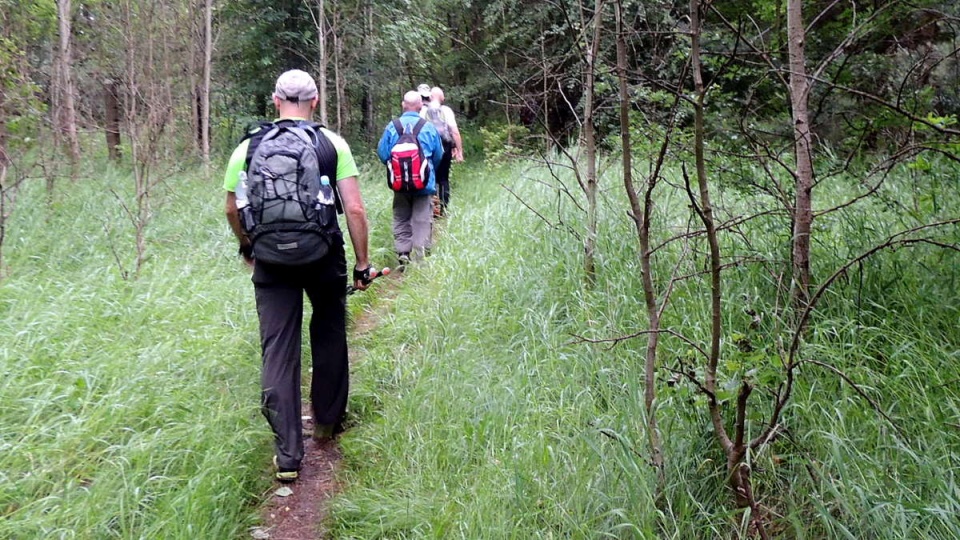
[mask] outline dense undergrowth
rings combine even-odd
[[[664,433],[666,469],[663,497],[658,501],[644,433],[642,336],[617,345],[582,342],[631,334],[646,327],[635,238],[614,168],[606,175],[598,284],[593,291],[584,287],[580,243],[560,226],[550,226],[523,206],[530,205],[551,221],[579,227],[579,214],[544,186],[553,180],[536,165],[457,174],[454,214],[443,226],[442,240],[428,264],[411,272],[377,331],[355,345],[364,348],[355,402],[364,419],[343,441],[348,462],[346,491],[335,503],[336,534],[349,538],[723,538],[749,534],[724,487],[724,459],[713,438],[701,395],[683,380],[666,385],[671,374],[662,368],[658,416]],[[951,538],[960,535],[960,426],[960,332],[957,254],[937,246],[884,252],[853,267],[824,297],[801,355],[841,370],[858,389],[816,363],[804,366],[778,442],[751,457],[758,498],[771,513],[778,538]],[[723,236],[724,256],[764,261],[726,271],[722,377],[735,384],[741,376],[773,377],[786,333],[776,288],[789,255],[789,224],[776,215],[746,223]],[[817,223],[815,258],[817,275],[824,279],[844,263],[918,220],[957,215],[957,193],[923,188],[928,176],[892,180],[878,198],[848,211],[824,215]],[[708,334],[709,295],[705,281],[693,278],[676,284],[663,324],[705,344]],[[655,235],[661,240],[689,229],[685,195],[662,189],[655,219]],[[771,205],[751,192],[729,188],[718,195],[719,205],[729,217]],[[747,435],[758,433],[770,411],[764,404],[778,380],[760,381]],[[660,352],[661,365],[674,367],[691,352],[686,344],[665,337]],[[680,260],[680,241],[660,254],[654,269],[662,285]],[[678,266],[693,273],[706,267],[705,248],[690,243],[693,254]],[[845,199],[855,188],[822,186],[820,206]],[[519,192],[526,205],[519,204],[501,185]],[[956,244],[957,228],[946,229],[946,239]],[[929,173],[949,179],[951,168]]]
[[[661,385],[658,413],[665,440],[665,489],[660,500],[643,433],[643,337],[612,345],[581,342],[630,334],[645,327],[636,244],[615,169],[605,173],[597,287],[583,286],[580,243],[562,227],[550,227],[501,187],[506,182],[546,217],[578,229],[581,216],[544,186],[550,175],[534,166],[515,164],[497,168],[455,167],[453,210],[439,228],[437,245],[428,261],[407,271],[395,293],[354,295],[353,312],[374,306],[379,324],[351,344],[357,353],[350,406],[354,427],[344,435],[343,492],[333,504],[332,535],[343,538],[727,538],[746,533],[725,487],[723,462],[697,391],[682,382]],[[25,186],[6,236],[4,278],[0,286],[0,450],[0,538],[242,538],[256,521],[258,497],[269,488],[269,431],[258,413],[259,357],[252,289],[224,222],[219,184],[181,173],[161,185],[148,235],[149,259],[139,280],[123,280],[122,269],[133,261],[133,235],[112,192],[131,184],[121,171],[104,169],[78,183],[61,183],[51,203],[39,182]],[[859,392],[828,369],[806,365],[784,421],[786,432],[774,445],[751,457],[758,497],[774,513],[778,536],[803,538],[954,538],[960,536],[960,269],[956,254],[931,246],[884,252],[851,269],[823,299],[802,354],[838,369],[859,385]],[[864,206],[818,218],[814,258],[818,278],[920,217],[956,215],[960,202],[950,186],[936,191],[915,187],[939,174],[947,187],[953,173],[945,167],[919,179],[902,176]],[[733,381],[754,364],[772,362],[782,333],[777,310],[777,263],[731,268],[725,282],[724,376]],[[776,216],[747,223],[723,239],[726,254],[778,262],[788,255],[789,231]],[[663,323],[698,340],[707,336],[708,300],[703,283],[694,278],[676,285]],[[373,230],[373,261],[387,265],[391,257],[389,198],[377,172],[369,171],[362,182]],[[661,237],[686,230],[689,215],[682,195],[663,193],[654,222]],[[719,199],[730,214],[768,202],[732,186]],[[665,338],[660,362],[672,366],[689,351],[682,343]],[[656,262],[661,276],[673,268],[681,253],[667,248]],[[764,420],[763,394],[758,392],[752,430]],[[824,189],[820,199],[843,198],[846,188]],[[749,338],[753,356],[746,356],[732,344]],[[703,268],[702,254],[682,264]],[[753,326],[747,308],[761,317]]]

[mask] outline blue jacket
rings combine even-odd
[[[436,193],[436,181],[434,172],[441,162],[443,155],[443,149],[440,137],[436,129],[430,122],[426,122],[419,132],[418,139],[419,143],[430,170],[429,181],[426,187],[417,193],[427,195],[432,195]],[[392,121],[387,124],[378,146],[377,153],[381,162],[386,163],[390,160],[392,148],[400,137],[392,123]],[[399,119],[405,131],[412,130],[414,126],[421,118],[417,112],[410,111],[402,114]]]

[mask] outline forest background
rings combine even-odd
[[[179,537],[235,537],[257,484],[251,458],[233,474],[194,475],[217,456],[231,462],[255,445],[246,427],[215,452],[171,462],[149,457],[183,439],[197,395],[190,389],[168,402],[130,403],[126,425],[117,425],[108,404],[129,392],[91,364],[89,343],[66,337],[116,322],[130,302],[156,305],[155,287],[186,288],[165,256],[184,243],[198,259],[229,250],[229,235],[219,216],[221,164],[249,122],[271,115],[270,95],[276,76],[285,69],[304,68],[322,82],[318,119],[346,137],[369,177],[375,178],[370,151],[405,91],[422,82],[443,86],[462,124],[470,167],[460,222],[453,220],[428,276],[447,297],[440,314],[395,314],[398,329],[426,319],[458,345],[459,357],[415,329],[389,334],[360,371],[371,379],[352,402],[365,427],[344,441],[350,485],[335,507],[334,528],[343,537],[466,537],[614,536],[960,537],[960,407],[957,161],[960,73],[955,2],[717,1],[397,2],[116,0],[0,0],[0,268],[4,276],[4,401],[13,404],[4,423],[1,508],[12,538],[80,529],[82,537],[137,536],[176,527]],[[408,384],[430,380],[432,366],[449,370],[417,403],[458,400],[492,379],[501,384],[490,399],[410,412]],[[49,305],[70,304],[51,289],[79,294],[94,310],[65,327],[24,303],[40,297]],[[212,440],[257,415],[231,416],[227,391],[197,440]],[[195,376],[243,380],[231,359]],[[154,377],[183,375],[165,363],[173,353],[158,345]],[[432,362],[392,368],[397,351],[418,351]],[[119,470],[153,483],[147,490],[106,480]],[[143,356],[148,344],[120,351],[98,342],[96,355]],[[82,491],[97,511],[58,509]],[[156,421],[179,436],[143,442]],[[205,336],[191,346],[207,356],[222,338]],[[217,277],[191,275],[194,285],[218,290]],[[74,271],[107,279],[65,281]],[[188,215],[206,225],[180,232]],[[53,360],[77,356],[73,370]],[[481,248],[458,239],[487,237]],[[171,325],[182,316],[171,299]],[[492,376],[496,363],[516,366]],[[120,429],[123,445],[104,434]],[[212,292],[193,292],[205,306]]]

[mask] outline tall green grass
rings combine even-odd
[[[714,538],[748,533],[724,486],[724,461],[697,393],[682,383],[660,388],[658,417],[665,434],[666,480],[663,501],[655,502],[656,478],[648,463],[644,429],[642,337],[616,346],[583,344],[581,338],[610,338],[646,328],[636,243],[614,167],[604,184],[598,285],[585,289],[581,269],[581,244],[561,227],[550,227],[499,186],[505,182],[550,220],[579,228],[583,217],[542,186],[553,182],[546,170],[516,165],[470,173],[455,169],[454,206],[432,258],[406,275],[404,287],[386,308],[380,328],[356,345],[365,349],[359,366],[361,423],[342,440],[347,462],[345,490],[334,505],[335,537],[353,538]],[[803,354],[841,369],[898,425],[894,428],[836,374],[807,365],[784,421],[787,432],[775,445],[752,457],[758,494],[774,513],[778,537],[949,538],[959,535],[956,472],[960,463],[960,432],[957,428],[960,327],[956,256],[931,247],[881,254],[850,273],[824,301]],[[775,273],[789,256],[789,227],[780,216],[755,220],[723,238],[725,256],[761,257],[773,263],[748,265],[726,273],[723,378],[736,382],[749,360],[738,357],[732,334],[744,332],[771,362],[779,341],[789,337],[778,318]],[[849,258],[912,222],[886,203],[914,191],[900,178],[880,200],[819,219],[815,257],[818,276],[826,276]],[[709,333],[707,285],[695,278],[676,285],[663,324],[704,343]],[[681,193],[663,191],[658,201],[655,234],[661,239],[687,229],[689,203]],[[759,196],[730,189],[717,193],[725,214],[733,216],[766,204]],[[681,257],[679,243],[659,254],[655,270],[662,286]],[[660,363],[674,365],[689,347],[664,338]],[[751,432],[758,432],[768,412],[761,391],[752,398]],[[852,194],[850,185],[821,190],[824,205]],[[957,194],[938,193],[939,212],[956,215]],[[680,264],[683,271],[703,269],[702,251]],[[763,314],[760,329],[750,329],[746,307]],[[934,219],[932,207],[922,216]]]
[[[123,215],[117,195],[131,201],[132,179],[123,171],[107,167],[75,183],[62,181],[50,202],[40,182],[27,184],[19,197],[4,248],[6,266],[0,292],[0,447],[0,538],[24,539],[41,538],[243,538],[258,519],[259,498],[270,486],[271,435],[259,412],[259,341],[250,275],[235,255],[235,245],[223,216],[223,195],[219,180],[205,182],[195,173],[181,171],[166,179],[153,194],[154,216],[148,228],[148,259],[139,280],[122,279],[132,271],[135,253],[132,227]],[[371,187],[371,216],[382,221],[386,200]],[[372,300],[357,294],[353,309]],[[378,231],[373,240],[382,242],[388,232]]]
[[[534,165],[509,164],[498,167],[456,166],[451,214],[439,227],[433,256],[407,270],[389,295],[383,282],[350,300],[352,314],[369,311],[379,324],[352,341],[355,361],[350,407],[354,427],[343,436],[342,494],[334,501],[330,525],[336,538],[729,538],[748,533],[724,486],[724,466],[699,396],[685,383],[659,387],[658,418],[664,433],[666,468],[662,499],[647,458],[643,396],[643,337],[612,345],[583,342],[628,334],[646,328],[635,240],[615,166],[604,170],[597,287],[585,288],[581,267],[582,246],[566,229],[581,230],[582,215],[548,189],[550,174]],[[106,167],[81,183],[61,183],[51,203],[39,183],[26,185],[8,231],[0,306],[0,538],[243,538],[257,521],[259,499],[269,488],[270,433],[259,413],[259,352],[252,288],[223,220],[221,183],[178,172],[160,186],[147,238],[149,259],[139,280],[120,277],[133,261],[133,235],[112,192],[130,198],[128,174]],[[929,246],[883,253],[850,270],[823,299],[802,354],[844,371],[873,403],[823,367],[805,365],[783,423],[788,430],[775,444],[752,457],[757,495],[776,515],[776,535],[791,538],[959,538],[960,402],[960,298],[956,255]],[[777,275],[789,254],[789,229],[780,215],[769,215],[723,235],[724,254],[773,261],[730,269],[725,278],[723,381],[736,381],[751,362],[771,361],[784,334],[777,307]],[[814,259],[821,280],[849,258],[917,220],[957,214],[957,193],[925,187],[949,185],[949,167],[918,178],[902,176],[887,183],[882,196],[850,210],[818,217]],[[709,302],[703,281],[691,279],[676,284],[663,324],[697,340],[707,339]],[[372,227],[372,259],[378,266],[391,264],[390,201],[377,169],[363,168],[363,188]],[[658,240],[686,230],[690,218],[684,194],[663,190],[653,219]],[[685,273],[704,269],[705,257],[695,241],[659,251],[654,272],[661,286],[675,266]],[[738,215],[771,202],[731,185],[716,193],[722,216]],[[664,338],[660,363],[674,367],[689,351],[685,343]],[[824,205],[852,194],[854,182],[833,182],[816,192]],[[760,390],[752,398],[751,430],[757,431],[768,412]],[[746,335],[762,356],[738,357],[733,334]],[[546,224],[500,186],[505,183],[560,227]],[[761,315],[761,325],[752,329],[747,307]]]

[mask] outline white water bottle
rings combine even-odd
[[[321,185],[317,197],[318,205],[329,206],[333,206],[335,203],[335,195],[328,176],[324,175],[320,179]]]
[[[235,188],[236,204],[238,210],[244,208],[250,204],[247,195],[247,173],[244,171],[240,171],[238,177],[238,182]]]

